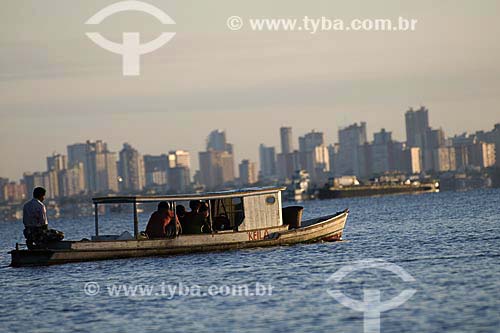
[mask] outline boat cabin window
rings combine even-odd
[[[243,222],[244,218],[243,202],[242,198],[225,198],[223,199],[217,199],[211,200],[212,214],[213,221],[212,222],[214,231],[237,230],[239,225]]]

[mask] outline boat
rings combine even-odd
[[[23,244],[16,244],[16,248],[11,252],[11,267],[36,266],[112,259],[170,255],[200,252],[219,251],[329,241],[340,241],[348,215],[348,209],[339,212],[302,221],[302,207],[298,206],[282,207],[281,196],[286,187],[262,187],[236,190],[195,194],[156,196],[113,196],[93,198],[95,213],[95,236],[77,241],[60,241],[47,244],[43,249],[31,249],[23,248]],[[194,234],[182,234],[173,238],[149,239],[139,229],[137,205],[166,201],[174,207],[179,204],[188,202],[192,199],[208,203],[209,213],[210,233]],[[126,232],[121,235],[100,235],[99,230],[99,205],[131,204],[133,209],[133,217],[134,235]]]
[[[439,183],[427,183],[425,184],[401,184],[379,185],[358,185],[326,188],[319,189],[317,197],[322,200],[327,199],[334,199],[358,197],[365,197],[389,195],[404,194],[411,194],[432,193],[439,192]]]

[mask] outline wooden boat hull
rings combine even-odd
[[[66,241],[57,243],[45,250],[14,250],[10,252],[12,258],[11,266],[15,267],[49,265],[76,262],[138,257],[161,256],[199,252],[222,251],[249,248],[297,244],[324,241],[337,241],[341,239],[348,214],[348,210],[336,214],[309,220],[303,222],[300,228],[289,230],[287,225],[277,227],[237,232],[224,232],[211,234],[193,235],[182,235],[173,239],[127,240],[115,241]]]

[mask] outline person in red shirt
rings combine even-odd
[[[145,231],[149,238],[164,238],[167,236],[166,232],[166,228],[170,222],[172,218],[169,212],[169,204],[165,201],[163,201],[158,204],[158,208],[151,216],[149,220]]]

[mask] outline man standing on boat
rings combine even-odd
[[[23,232],[29,249],[44,247],[48,242],[55,241],[59,241],[63,239],[64,235],[62,232],[48,228],[48,223],[45,204],[44,206],[43,202],[45,198],[46,190],[41,187],[36,187],[33,192],[33,198],[23,206],[23,223],[25,228]]]

